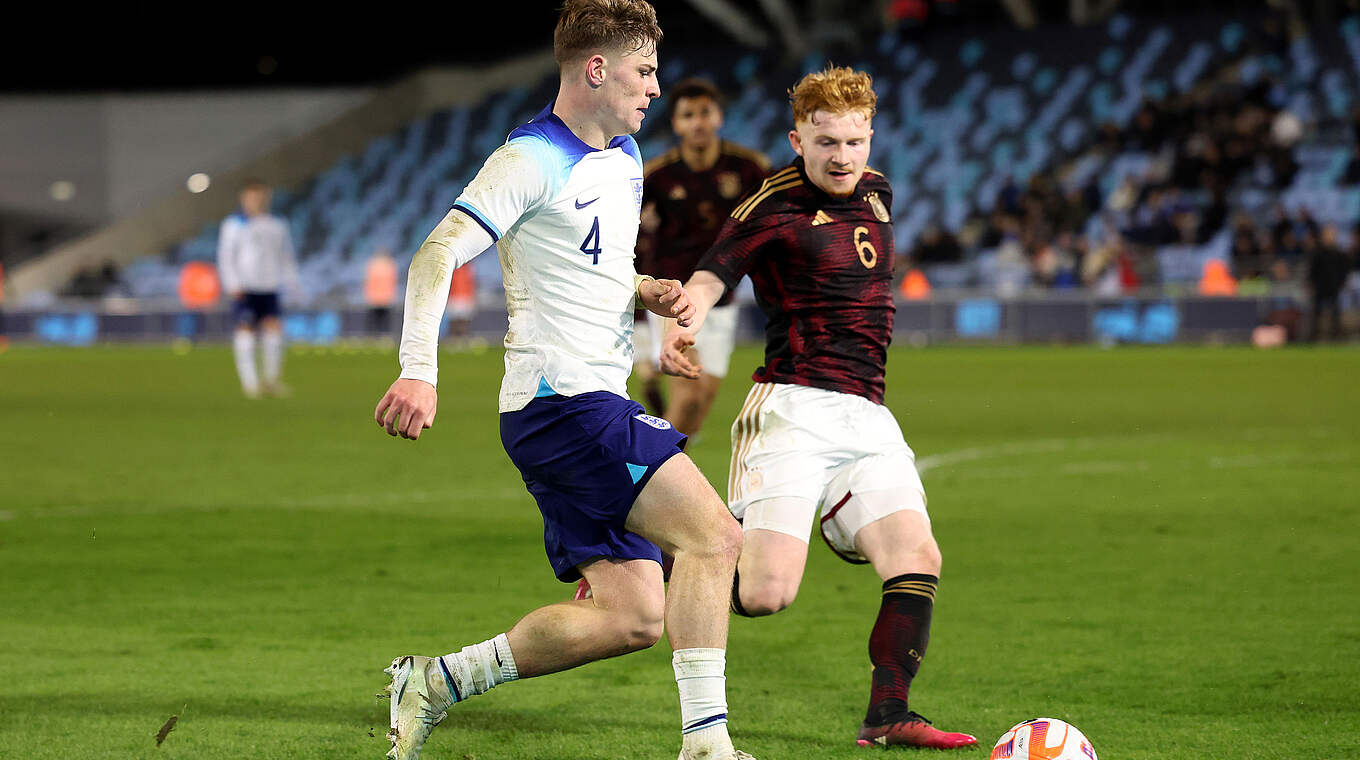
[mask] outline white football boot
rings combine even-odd
[[[446,717],[448,708],[459,701],[451,690],[440,659],[421,656],[402,656],[393,660],[392,665],[384,670],[392,679],[386,690],[391,697],[390,714],[390,729],[387,735],[393,746],[385,755],[394,760],[416,760],[433,727]]]

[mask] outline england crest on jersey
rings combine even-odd
[[[636,207],[639,213],[642,206],[644,186],[644,182],[643,178],[632,178],[631,180],[633,193]]]
[[[668,421],[648,414],[636,414],[634,418],[659,430],[668,430],[673,427]]]

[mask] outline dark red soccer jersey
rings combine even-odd
[[[710,169],[694,171],[682,159],[677,147],[648,163],[644,170],[643,205],[653,204],[659,219],[659,228],[649,235],[639,235],[637,271],[657,277],[687,281],[699,260],[712,244],[737,202],[755,188],[766,175],[769,164],[763,155],[723,140],[717,161]]]
[[[754,381],[797,384],[858,395],[877,403],[883,403],[886,354],[891,338],[895,308],[892,293],[893,239],[890,211],[892,199],[890,185],[882,175],[867,169],[849,197],[832,197],[808,181],[801,157],[790,166],[770,176],[754,193],[739,203],[697,268],[714,272],[731,291],[744,275],[751,278],[757,302],[767,318],[765,364],[753,374]]]

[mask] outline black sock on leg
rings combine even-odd
[[[884,581],[880,611],[869,639],[869,654],[874,667],[870,702],[865,721],[869,725],[885,725],[907,710],[910,685],[919,668],[927,648],[934,599],[938,583],[938,576],[912,573],[897,576]]]

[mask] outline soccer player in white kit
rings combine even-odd
[[[299,291],[296,257],[288,224],[284,219],[269,213],[271,194],[269,186],[259,180],[250,180],[243,185],[240,194],[241,212],[228,217],[220,227],[217,257],[222,287],[232,301],[234,327],[233,348],[237,371],[243,392],[248,398],[258,398],[261,394],[284,395],[281,377],[284,347],[280,318],[279,290],[286,287],[295,293]],[[263,359],[263,383],[257,368],[255,354],[257,330]]]
[[[649,647],[666,631],[674,649],[673,668],[681,699],[682,760],[732,760],[749,756],[735,750],[728,735],[724,678],[728,601],[741,538],[739,527],[697,467],[679,449],[685,437],[626,397],[635,304],[688,322],[692,309],[680,283],[640,276],[632,265],[642,192],[642,163],[632,134],[639,129],[651,100],[659,96],[656,49],[662,35],[651,6],[641,0],[566,0],[553,40],[562,78],[556,100],[494,152],[411,261],[401,353],[402,372],[375,409],[375,419],[391,434],[414,440],[433,423],[436,410],[436,342],[452,271],[496,241],[503,274],[509,320],[500,404],[501,439],[543,514],[545,549],[556,576],[567,583],[585,576],[594,590],[593,598],[557,603],[532,611],[503,633],[440,657],[401,656],[391,665],[391,758],[416,758],[431,730],[454,704],[508,681],[551,673]],[[668,590],[662,580],[661,550],[675,557]],[[429,610],[431,621],[446,613]]]

